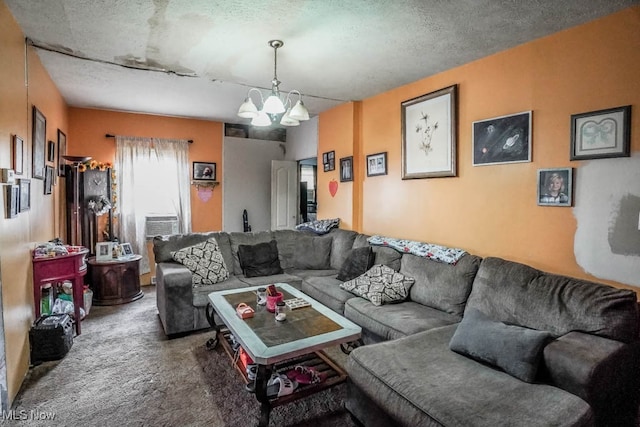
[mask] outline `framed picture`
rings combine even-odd
[[[527,111],[473,122],[472,127],[473,155],[473,166],[526,162],[531,162],[531,135],[532,111]]]
[[[126,257],[129,257],[134,255],[134,253],[132,247],[130,243],[123,243],[119,246],[121,246],[122,255]]]
[[[22,212],[28,211],[30,208],[31,179],[20,179],[18,183],[20,191],[19,198],[19,211]]]
[[[572,206],[573,172],[572,168],[557,168],[553,169],[538,169],[537,185],[538,205],[545,206],[563,206],[568,207]]]
[[[53,163],[55,160],[55,142],[53,141],[48,141],[47,150],[47,162],[49,162]]]
[[[6,218],[12,218],[16,217],[19,211],[19,202],[20,190],[19,185],[5,185],[6,214]]]
[[[340,182],[346,182],[353,181],[353,155],[348,157],[342,158],[340,160]]]
[[[402,141],[402,179],[445,177],[456,176],[457,106],[457,85],[448,87],[401,103]]]
[[[370,176],[385,175],[387,174],[387,152],[382,152],[384,153],[380,153],[369,155],[367,155],[367,176],[370,177]]]
[[[335,151],[329,151],[331,152],[327,152],[323,153],[323,168],[324,172],[331,171],[335,170]]]
[[[46,165],[45,169],[45,173],[44,192],[45,195],[52,194],[52,191],[54,179],[54,169],[51,165]]]
[[[57,132],[58,138],[58,147],[57,172],[58,176],[65,177],[65,162],[63,156],[66,155],[66,136],[59,128]]]
[[[22,175],[24,171],[24,142],[22,138],[18,135],[14,135],[13,140],[13,163],[12,165],[16,175]]]
[[[193,180],[199,180],[216,181],[216,163],[204,162],[193,162]]]
[[[596,159],[601,158],[630,157],[630,135],[631,105],[620,107],[572,115],[571,120],[571,145],[570,160]]]
[[[109,261],[113,260],[112,249],[113,242],[97,242],[96,245],[96,261],[100,262]]]
[[[33,172],[32,174],[33,178],[41,179],[45,179],[45,160],[46,138],[46,117],[38,110],[36,106],[33,106],[33,123],[32,138],[33,148],[32,152],[33,158]]]

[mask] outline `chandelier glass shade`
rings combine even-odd
[[[279,123],[284,126],[298,126],[301,121],[309,120],[309,112],[302,101],[302,97],[300,92],[296,90],[292,90],[282,99],[279,88],[280,81],[277,78],[277,49],[283,46],[283,42],[279,40],[272,40],[267,43],[274,49],[274,77],[272,81],[272,86],[269,95],[265,98],[260,90],[256,88],[250,88],[243,103],[239,107],[237,115],[242,118],[247,118],[252,119],[251,124],[255,126],[269,126],[273,123]],[[258,94],[260,102],[261,109],[258,109],[251,96],[254,92]],[[292,94],[297,94],[298,98],[294,105],[291,99]]]

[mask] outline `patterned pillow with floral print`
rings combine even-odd
[[[403,301],[408,297],[410,288],[414,284],[415,280],[400,273],[387,266],[378,263],[362,275],[352,280],[340,284],[340,288],[366,299],[375,305],[378,306],[388,303],[394,303]]]
[[[455,265],[467,252],[461,249],[454,248],[450,248],[433,244],[407,240],[385,237],[376,235],[368,238],[367,241],[374,246],[386,246],[403,253],[409,253],[414,255],[431,259],[437,261]]]

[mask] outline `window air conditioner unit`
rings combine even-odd
[[[178,234],[179,232],[178,216],[146,216],[145,225],[145,236],[149,239],[159,235],[165,235]]]

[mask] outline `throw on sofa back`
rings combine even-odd
[[[539,330],[548,331],[558,337],[572,331],[579,331],[625,342],[638,340],[638,310],[636,293],[629,290],[618,289],[605,285],[543,272],[525,265],[497,258],[484,258],[473,283],[472,291],[467,302],[467,309],[476,308],[494,320]]]

